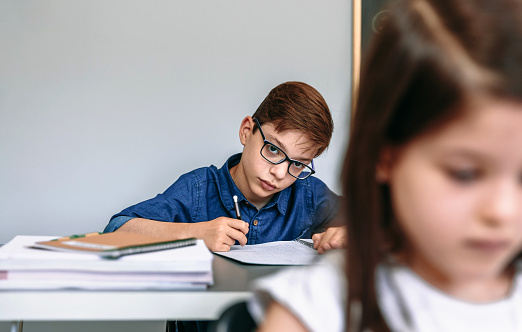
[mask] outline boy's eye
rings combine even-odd
[[[278,148],[272,145],[268,145],[267,148],[268,146],[268,151],[273,154],[277,154],[281,151]]]
[[[292,163],[292,167],[298,169],[302,169],[306,166],[302,163],[297,161],[293,161]]]

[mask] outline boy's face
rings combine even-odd
[[[376,176],[389,184],[395,216],[408,241],[406,256],[408,264],[420,275],[443,290],[464,289],[464,285],[489,281],[491,286],[502,276],[509,262],[521,251],[522,243],[522,105],[498,101],[487,100],[441,128],[412,140],[397,151],[385,152]]]
[[[243,120],[240,129],[240,141],[244,145],[243,154],[240,162],[237,166],[230,170],[233,178],[237,186],[249,201],[259,208],[265,205],[271,198],[274,194],[283,190],[293,184],[297,179],[288,173],[289,162],[287,161],[277,165],[271,163],[264,159],[260,152],[264,144],[262,136],[258,128],[253,132],[255,121],[249,116]],[[282,132],[276,132],[273,123],[260,124],[266,139],[284,151],[289,158],[299,161],[307,165],[311,162],[317,151],[317,149],[304,133],[296,130],[289,130]]]

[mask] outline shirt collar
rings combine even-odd
[[[230,168],[238,164],[243,154],[239,153],[230,157],[218,171],[220,194],[221,199],[226,209],[230,211],[234,210],[233,196],[237,194],[239,202],[244,201],[248,201],[241,192],[234,182],[230,174]],[[281,214],[285,215],[288,205],[288,201],[293,185],[275,194],[270,201],[264,208],[268,208],[275,205]]]

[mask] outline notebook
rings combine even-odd
[[[93,254],[106,258],[110,258],[114,259],[126,255],[136,254],[183,247],[197,244],[195,238],[179,239],[173,240],[172,238],[158,237],[134,233],[118,231],[110,233],[91,233],[79,236],[78,235],[56,239],[48,241],[42,241],[34,243],[31,247],[33,248]]]

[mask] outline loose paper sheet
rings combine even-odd
[[[242,247],[238,245],[231,246],[230,251],[226,252],[213,252],[216,254],[248,264],[265,265],[308,265],[314,262],[317,257],[319,256],[317,250],[310,248],[307,246],[295,241],[278,241],[261,244],[253,245],[246,245]],[[312,242],[312,240],[304,240],[308,242]]]

